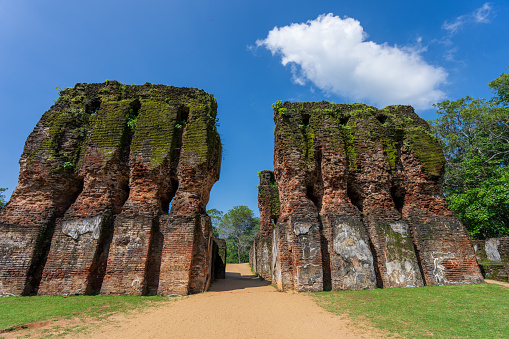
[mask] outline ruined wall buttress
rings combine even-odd
[[[426,123],[408,106],[390,106],[382,110],[362,104],[300,103],[279,102],[274,105],[275,135],[274,171],[281,201],[281,211],[274,234],[273,253],[273,282],[281,288],[303,291],[312,290],[345,290],[381,287],[399,287],[477,283],[482,280],[467,232],[456,216],[449,210],[442,193],[444,158],[439,145],[432,136]]]
[[[280,203],[278,189],[273,172],[268,170],[259,172],[260,182],[258,188],[258,203],[260,214],[260,231],[257,235],[252,244],[250,252],[250,263],[255,273],[266,280],[272,281],[272,258],[273,236],[274,226],[278,219]]]
[[[150,294],[184,294],[205,290],[210,283],[211,233],[210,221],[205,212],[210,190],[219,177],[221,146],[215,123],[217,106],[215,98],[201,90],[148,84],[127,86],[114,81],[101,84],[80,84],[64,90],[54,106],[45,113],[28,139],[22,156],[19,183],[9,202],[0,213],[1,260],[0,279],[2,292],[22,295],[38,293],[42,295],[95,293],[135,295]]]

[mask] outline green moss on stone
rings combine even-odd
[[[410,150],[415,153],[423,165],[428,175],[437,176],[441,174],[445,160],[442,150],[438,142],[432,136],[427,133],[428,131],[420,127],[415,127],[413,128],[409,128],[407,133],[405,135],[405,139],[409,144]]]
[[[128,132],[128,128],[127,124],[128,118],[128,114],[132,100],[124,100],[120,101],[112,101],[102,102],[100,109],[96,117],[91,135],[91,141],[93,146],[103,158],[103,165],[107,164],[112,159],[117,155],[120,155],[123,146],[126,140]]]
[[[177,107],[168,105],[165,101],[159,101],[147,99],[140,100],[141,106],[138,113],[136,130],[131,143],[131,154],[135,156],[142,156],[148,153],[150,158],[150,167],[155,168],[162,164],[166,159],[171,162],[171,154],[177,142],[174,137],[176,133],[175,130],[175,124],[177,120]]]
[[[132,137],[131,148],[131,155],[141,155],[144,159],[149,158],[150,167],[154,168],[160,165],[166,160],[170,160],[174,149],[182,143],[182,133],[184,133],[184,154],[194,161],[205,162],[214,151],[220,152],[220,140],[216,129],[217,121],[216,117],[217,105],[216,99],[202,90],[190,88],[177,88],[168,86],[147,84],[141,85],[127,85],[114,81],[109,81],[101,84],[77,84],[73,87],[62,90],[54,106],[44,114],[37,128],[48,131],[37,135],[44,135],[43,139],[33,143],[25,151],[29,163],[37,162],[52,166],[55,170],[62,169],[64,162],[69,172],[69,163],[73,164],[74,171],[78,171],[82,165],[88,146],[106,165],[114,156],[122,156]],[[175,126],[177,122],[179,109],[190,112],[185,128],[176,131]]]
[[[411,106],[390,106],[381,110],[365,104],[336,104],[323,101],[311,103],[293,103],[285,102],[281,107],[288,109],[283,117],[276,110],[274,117],[277,128],[277,137],[285,145],[285,149],[293,149],[303,153],[304,158],[309,162],[313,162],[314,158],[315,133],[323,133],[323,126],[336,126],[339,137],[338,143],[333,145],[336,149],[340,145],[344,150],[350,170],[357,170],[357,161],[359,153],[363,152],[362,147],[373,147],[378,144],[382,147],[391,171],[396,171],[400,148],[404,145],[419,159],[429,176],[440,176],[445,160],[439,144],[433,137],[426,122],[415,114]],[[309,118],[309,126],[304,122],[304,116]],[[370,144],[365,143],[370,140]]]
[[[281,203],[279,198],[278,187],[277,183],[274,181],[267,185],[261,185],[257,188],[259,188],[259,197],[264,201],[269,201],[270,212],[271,216],[277,216],[279,215]]]

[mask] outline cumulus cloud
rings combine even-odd
[[[290,66],[295,83],[302,85],[309,81],[322,90],[356,101],[367,101],[379,106],[394,104],[410,104],[419,109],[430,108],[432,104],[444,99],[445,95],[438,87],[446,81],[447,73],[442,69],[426,63],[419,54],[423,49],[410,47],[400,48],[369,41],[359,21],[347,17],[343,19],[328,13],[306,23],[294,24],[271,30],[266,38],[256,42],[257,46],[262,46],[271,51],[273,55],[280,55],[282,64]]]
[[[456,34],[464,25],[475,23],[488,23],[492,14],[492,6],[490,2],[484,3],[481,7],[468,14],[462,15],[456,18],[451,22],[445,21],[441,28],[447,31],[452,35]]]

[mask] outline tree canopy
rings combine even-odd
[[[215,238],[219,238],[219,225],[222,219],[224,213],[223,212],[216,209],[209,209],[211,210],[207,210],[207,213],[211,219],[213,236]]]
[[[6,204],[5,197],[6,196],[2,193],[4,192],[8,189],[6,188],[0,188],[0,209]]]
[[[207,211],[212,220],[213,230],[217,236],[226,240],[227,246],[227,262],[236,262],[240,263],[249,261],[249,252],[252,241],[258,232],[260,227],[259,218],[254,216],[253,211],[246,206],[235,206],[226,213],[213,209]]]
[[[495,95],[491,100],[475,99],[469,96],[453,101],[446,100],[436,105],[439,117],[430,124],[435,135],[441,143],[446,160],[446,169],[444,181],[444,194],[451,208],[459,217],[474,239],[509,236],[509,79],[509,74],[503,74],[489,84]]]

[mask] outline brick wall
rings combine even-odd
[[[274,226],[279,217],[280,211],[279,212],[280,203],[277,183],[275,180],[273,171],[265,170],[259,173],[260,182],[258,188],[258,203],[260,214],[260,231],[252,243],[250,251],[250,264],[256,274],[265,279],[271,281],[272,279],[272,260],[273,234]]]
[[[478,283],[483,281],[467,232],[456,216],[449,210],[442,193],[443,170],[445,159],[438,143],[431,136],[427,123],[416,115],[410,106],[390,106],[381,110],[363,104],[299,103],[286,102],[275,109],[275,174],[281,202],[279,218],[275,229],[272,255],[273,281],[280,289],[304,291],[336,290]],[[261,256],[255,250],[252,255],[257,266]]]
[[[0,262],[7,263],[0,268],[0,292],[18,295],[37,294],[46,295],[103,293],[116,295],[179,294],[204,291],[210,285],[212,245],[210,221],[205,211],[212,185],[219,179],[221,144],[215,125],[217,105],[215,98],[201,90],[148,84],[127,86],[114,81],[101,84],[78,84],[61,92],[59,100],[43,116],[27,140],[21,160],[20,181],[8,204],[0,211],[0,243],[5,244],[0,251]]]

